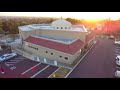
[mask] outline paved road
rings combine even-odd
[[[110,39],[105,37],[101,38],[99,40],[86,56],[78,65],[71,73],[67,78],[113,78],[114,76],[114,72],[116,71],[115,58],[115,48],[116,46],[114,44],[114,39]]]
[[[0,72],[0,78],[32,78],[30,77],[35,78],[45,78],[49,77],[52,73],[58,69],[58,67],[45,64],[38,62],[33,61],[19,55],[17,55],[17,57],[11,59],[4,62],[0,63],[0,67],[1,66],[4,68],[5,72],[5,73],[3,76]],[[10,50],[4,50],[6,51],[2,51],[1,50],[0,55],[6,54],[4,53],[9,53],[12,51]]]

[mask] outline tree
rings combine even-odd
[[[65,19],[70,22],[72,23],[70,24],[81,24],[81,21],[76,19],[69,18]]]

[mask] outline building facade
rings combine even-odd
[[[24,50],[25,50],[32,53],[32,60],[38,61],[42,61],[40,60],[43,59],[43,62],[46,63],[50,61],[57,65],[57,62],[68,64],[72,64],[77,58],[79,56],[83,54],[85,50],[86,49],[90,47],[94,42],[95,35],[92,33],[87,31],[85,27],[81,25],[73,25],[69,22],[63,19],[60,19],[55,21],[50,24],[35,24],[23,26],[18,27],[19,29],[19,33],[23,46]]]

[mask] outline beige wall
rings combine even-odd
[[[19,30],[20,37],[24,38],[22,39],[24,40],[30,36],[31,35],[36,35],[36,30],[26,31]]]
[[[78,38],[84,42],[85,41],[85,37],[88,32],[81,32],[75,31],[71,31],[67,30],[69,31],[65,30],[45,30],[39,29],[39,30],[25,31],[19,31],[23,34],[21,36],[23,37],[23,41],[24,40],[31,35],[39,35],[37,34],[41,35],[39,34],[44,35],[48,35],[59,36],[69,38]]]
[[[65,30],[41,30],[40,34],[41,33],[43,35],[48,35],[59,36],[69,38],[78,38],[83,41],[85,41],[85,37],[87,33],[88,32],[81,32],[75,31],[71,31],[67,30],[69,31]]]
[[[58,51],[44,47],[33,44],[27,42],[28,45],[26,45],[24,45],[26,50],[27,50],[35,54],[35,55],[44,57],[49,59],[54,60],[65,63],[70,64],[75,60],[78,55],[78,54],[77,52],[74,56],[69,54],[68,54]],[[34,48],[30,48],[27,46],[29,45],[34,47],[38,48],[38,50],[32,49]],[[68,57],[68,60],[64,59],[64,57]],[[60,54],[62,57],[61,59],[59,56]],[[48,53],[45,52],[48,51]],[[53,55],[50,54],[53,53]],[[25,43],[26,43],[26,42],[25,41]]]

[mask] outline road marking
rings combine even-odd
[[[38,72],[29,78],[33,78],[46,69],[51,65],[47,65],[47,66]]]
[[[8,67],[13,65],[15,64],[6,64],[6,63],[4,64]]]
[[[120,51],[115,51],[116,53],[120,53]]]
[[[59,68],[52,73],[52,74],[47,77],[48,78],[49,78],[61,68],[60,66]]]
[[[9,69],[13,70],[17,68],[16,67],[14,66]]]
[[[34,66],[30,68],[22,73],[20,74],[22,75],[26,73],[36,67],[42,63],[39,63]]]
[[[18,62],[6,62],[6,64],[10,64],[13,63],[14,64]]]
[[[95,44],[85,53],[85,54],[78,62],[73,68],[64,78],[67,78],[70,74],[77,66],[84,58],[92,48]]]
[[[119,46],[116,46],[116,48],[120,48]]]
[[[18,62],[23,60],[9,60],[11,61],[15,61]]]
[[[116,48],[115,50],[120,50],[120,48]]]

